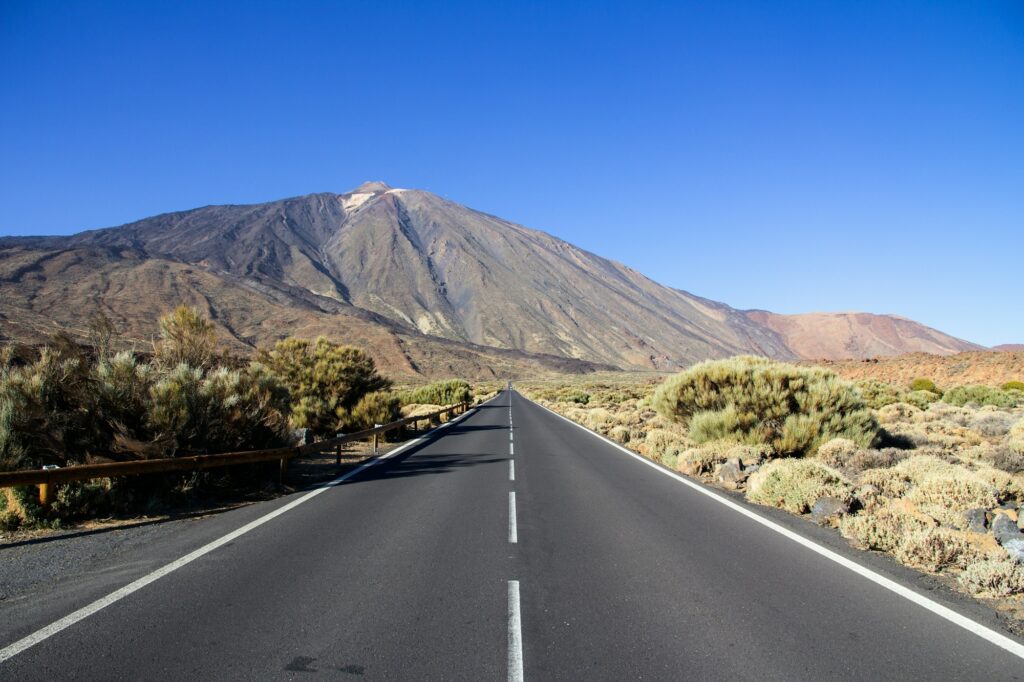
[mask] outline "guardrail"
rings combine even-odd
[[[83,480],[180,471],[197,471],[236,465],[278,460],[280,464],[279,476],[284,480],[289,460],[300,456],[334,450],[339,464],[342,444],[374,438],[374,453],[377,449],[377,440],[380,435],[411,426],[416,430],[419,422],[425,420],[432,422],[446,416],[464,413],[472,404],[466,401],[428,414],[408,417],[385,425],[300,446],[207,455],[194,455],[155,459],[80,465],[58,468],[0,472],[0,488],[17,486],[38,485],[40,503],[48,509],[55,497],[57,484]]]

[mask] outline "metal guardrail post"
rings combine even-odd
[[[56,484],[47,479],[38,485],[39,502],[45,511],[49,512],[56,497]],[[45,472],[60,468],[58,465],[44,465],[41,469]]]
[[[41,483],[38,485],[39,497],[39,504],[47,511],[49,511],[55,498],[55,484],[49,483]]]
[[[289,457],[282,457],[279,461],[279,484],[284,485],[286,481],[287,476]],[[298,454],[297,448],[293,456],[297,456]]]

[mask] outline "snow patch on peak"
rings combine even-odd
[[[342,197],[342,206],[347,211],[351,211],[356,209],[374,196],[374,192],[356,192]]]

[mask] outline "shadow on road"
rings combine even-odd
[[[476,426],[459,424],[449,428],[426,435],[424,441],[395,457],[384,461],[341,484],[346,485],[377,480],[427,474],[446,473],[470,466],[507,461],[505,456],[485,456],[464,453],[460,454],[451,453],[419,455],[422,450],[442,438],[455,438],[475,432],[498,430],[507,430],[508,426],[496,425],[482,425]]]
[[[456,454],[441,454],[425,456],[419,456],[410,461],[405,453],[394,462],[389,462],[371,469],[359,476],[351,479],[350,483],[364,482],[430,474],[441,474],[476,465],[487,464],[507,461],[507,457],[488,457],[484,458],[476,455]]]

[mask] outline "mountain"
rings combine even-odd
[[[947,355],[961,352],[985,350],[982,346],[961,340],[911,320],[897,316],[854,312],[844,313],[812,313],[787,315],[755,310],[745,312],[750,319],[775,331],[784,339],[787,347],[798,356],[805,359],[856,359],[919,352],[941,355]]]
[[[0,249],[0,339],[39,344],[60,330],[84,338],[89,316],[102,310],[135,348],[147,351],[156,332],[155,322],[160,315],[183,302],[201,309],[214,321],[224,346],[241,353],[290,335],[313,338],[321,334],[367,348],[388,374],[395,377],[454,376],[483,379],[551,373],[575,373],[614,369],[609,365],[505,349],[479,347],[424,335],[354,307],[294,290],[288,291],[178,261],[146,256],[134,248],[109,248],[71,245],[62,240],[62,245],[42,248],[25,243]]]
[[[100,309],[131,334],[145,340],[153,335],[157,315],[182,301],[200,307],[216,322],[226,342],[242,350],[287,336],[325,334],[372,348],[387,369],[406,374],[464,373],[471,376],[542,371],[587,371],[615,367],[671,371],[702,359],[750,353],[792,360],[825,351],[829,357],[921,349],[918,339],[930,339],[938,352],[954,352],[963,343],[905,319],[880,316],[869,324],[826,325],[826,339],[814,339],[821,319],[740,310],[656,283],[632,269],[583,250],[554,237],[460,205],[424,191],[394,189],[382,183],[368,183],[344,194],[322,193],[252,205],[211,206],[156,216],[125,225],[67,237],[0,238],[0,333],[9,338],[32,339],[55,327],[80,329],[88,315]],[[886,332],[882,320],[896,320]]]
[[[992,350],[1002,352],[1024,352],[1024,344],[1001,344],[992,347]]]

